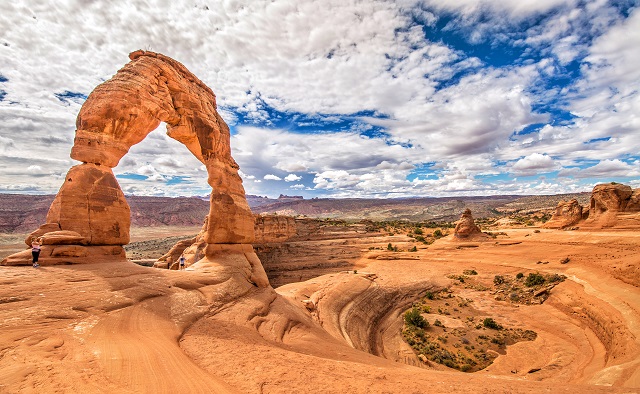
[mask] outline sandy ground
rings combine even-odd
[[[277,393],[305,392],[324,393],[466,392],[481,393],[610,393],[640,393],[640,291],[637,273],[640,262],[640,231],[568,231],[512,229],[506,235],[480,243],[463,243],[444,238],[413,253],[384,251],[388,242],[408,247],[407,237],[400,235],[362,239],[362,257],[355,262],[356,271],[340,272],[282,286],[276,290],[255,288],[232,273],[216,274],[193,271],[170,271],[141,267],[129,262],[42,267],[0,267],[0,393],[86,392],[206,392]],[[536,331],[537,339],[509,346],[487,369],[469,375],[442,366],[422,363],[401,339],[402,313],[427,291],[448,287],[472,300],[474,307],[505,325]],[[466,288],[447,277],[467,269],[477,270],[477,280],[490,284],[494,276],[533,272],[564,274],[569,278],[552,289],[550,296],[543,305],[516,305],[501,300],[491,291]],[[308,310],[302,301],[312,301],[315,307]],[[368,250],[377,245],[381,250]]]

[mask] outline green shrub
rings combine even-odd
[[[420,228],[418,227],[414,229],[413,233],[417,235],[421,235],[423,234],[423,230]]]
[[[430,291],[427,291],[425,295],[426,298],[430,300],[434,300],[436,297],[434,293]]]
[[[473,270],[464,270],[463,273],[465,275],[476,275],[478,274],[477,271]]]
[[[505,279],[504,277],[500,275],[496,275],[494,278],[493,282],[495,285],[499,285],[505,283]]]
[[[387,248],[388,249],[386,250],[393,251],[393,245],[390,243],[388,243]]]
[[[525,281],[525,286],[530,287],[531,287],[544,284],[545,280],[545,279],[541,274],[537,273],[529,273],[529,274]]]
[[[404,316],[405,323],[409,326],[412,326],[420,328],[424,328],[428,327],[429,323],[421,316],[421,312],[417,307],[413,307],[413,308],[406,312]]]
[[[520,279],[524,277],[524,274],[521,272],[516,275],[516,279]]]
[[[498,330],[502,329],[502,326],[500,325],[491,318],[485,318],[483,321],[483,326],[487,328],[492,329]]]
[[[436,229],[433,233],[433,236],[437,238],[443,237],[443,234],[441,230],[440,229]]]
[[[414,246],[408,251],[411,252],[417,252],[417,248],[418,247]]]

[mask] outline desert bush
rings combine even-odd
[[[440,320],[436,319],[433,324],[434,324],[434,326],[440,327],[444,327],[444,326]]]
[[[465,275],[476,275],[478,274],[477,271],[476,271],[472,269],[473,270],[464,270],[463,273]]]
[[[524,277],[524,274],[521,272],[516,275],[516,279],[520,279]]]
[[[414,246],[408,251],[411,252],[417,252],[417,248],[418,247]]]
[[[436,297],[434,293],[430,291],[428,291],[425,293],[425,297],[430,300],[434,300]]]
[[[545,279],[541,274],[537,273],[529,273],[529,274],[525,281],[525,286],[530,287],[531,287],[544,284],[545,280]]]
[[[410,326],[421,328],[426,328],[429,324],[421,315],[420,309],[414,307],[406,312],[404,316],[405,323]]]
[[[423,234],[423,230],[420,228],[418,227],[414,229],[413,233],[417,235],[421,235]]]
[[[433,236],[437,238],[439,238],[443,237],[443,233],[442,232],[440,229],[436,229],[433,233]]]
[[[496,275],[494,278],[493,282],[495,285],[499,285],[505,283],[505,279],[504,277],[500,275]]]
[[[483,321],[483,326],[487,328],[492,329],[498,330],[502,329],[502,326],[500,325],[491,318],[485,318]]]

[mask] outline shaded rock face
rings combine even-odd
[[[76,121],[76,133],[70,157],[83,163],[71,168],[47,215],[46,223],[25,241],[30,241],[35,234],[47,236],[49,231],[70,231],[79,235],[82,244],[89,246],[116,246],[119,250],[118,256],[124,255],[123,245],[129,242],[130,209],[111,170],[129,150],[134,145],[140,142],[163,121],[167,124],[167,135],[185,145],[207,168],[208,182],[212,189],[209,213],[205,222],[203,237],[213,258],[223,253],[225,246],[211,248],[212,244],[246,244],[248,248],[228,247],[240,265],[246,268],[251,276],[258,257],[249,250],[254,239],[254,219],[246,200],[241,178],[238,174],[239,167],[231,155],[229,128],[217,112],[214,92],[178,62],[161,54],[139,50],[130,54],[130,61],[109,80],[98,86],[89,96],[81,108]],[[81,262],[86,260],[82,252],[70,252],[69,262]],[[46,253],[42,251],[42,264],[52,263]],[[11,262],[16,263],[21,259],[12,258]],[[31,260],[25,259],[23,263],[28,264]]]
[[[543,227],[557,229],[572,226],[580,222],[583,218],[583,208],[575,198],[567,202],[563,201],[560,201],[552,217]]]
[[[485,236],[480,229],[475,223],[470,209],[466,209],[462,214],[460,219],[457,223],[454,232],[454,238],[463,239],[476,238]]]
[[[596,185],[593,190],[590,202],[588,219],[585,224],[600,227],[611,227],[617,224],[620,214],[640,212],[640,189],[632,189],[630,186],[616,183],[610,183]]]
[[[293,217],[269,215],[257,215],[255,218],[255,243],[263,243],[282,242],[287,240],[297,234],[297,228],[295,219]]]

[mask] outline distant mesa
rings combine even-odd
[[[167,124],[167,135],[185,145],[193,155],[205,165],[212,192],[209,199],[210,207],[202,237],[206,245],[200,265],[234,264],[248,275],[251,282],[263,287],[269,286],[267,277],[251,246],[254,239],[254,219],[246,200],[241,178],[238,174],[239,167],[231,155],[229,128],[217,111],[215,95],[210,89],[180,63],[161,54],[140,50],[129,54],[131,60],[109,80],[97,86],[84,103],[77,117],[74,143],[70,157],[83,163],[70,169],[48,212],[45,224],[25,239],[28,246],[34,237],[44,237],[40,260],[43,265],[125,260],[123,245],[129,243],[130,208],[112,170],[132,146],[140,142],[163,121]],[[30,251],[26,250],[3,259],[2,265],[30,265]],[[235,256],[233,261],[229,260],[228,254]]]
[[[462,214],[454,229],[454,239],[473,240],[479,240],[488,238],[475,223],[471,210],[467,208]]]
[[[302,200],[305,198],[302,196],[290,196],[282,194],[280,194],[278,198],[280,200],[286,199],[289,200]]]
[[[595,186],[592,192],[589,207],[583,207],[575,199],[567,202],[561,201],[558,205],[552,217],[543,227],[547,228],[567,228],[578,225],[591,228],[602,228],[636,226],[640,224],[640,189],[633,189],[629,186],[613,182]]]

